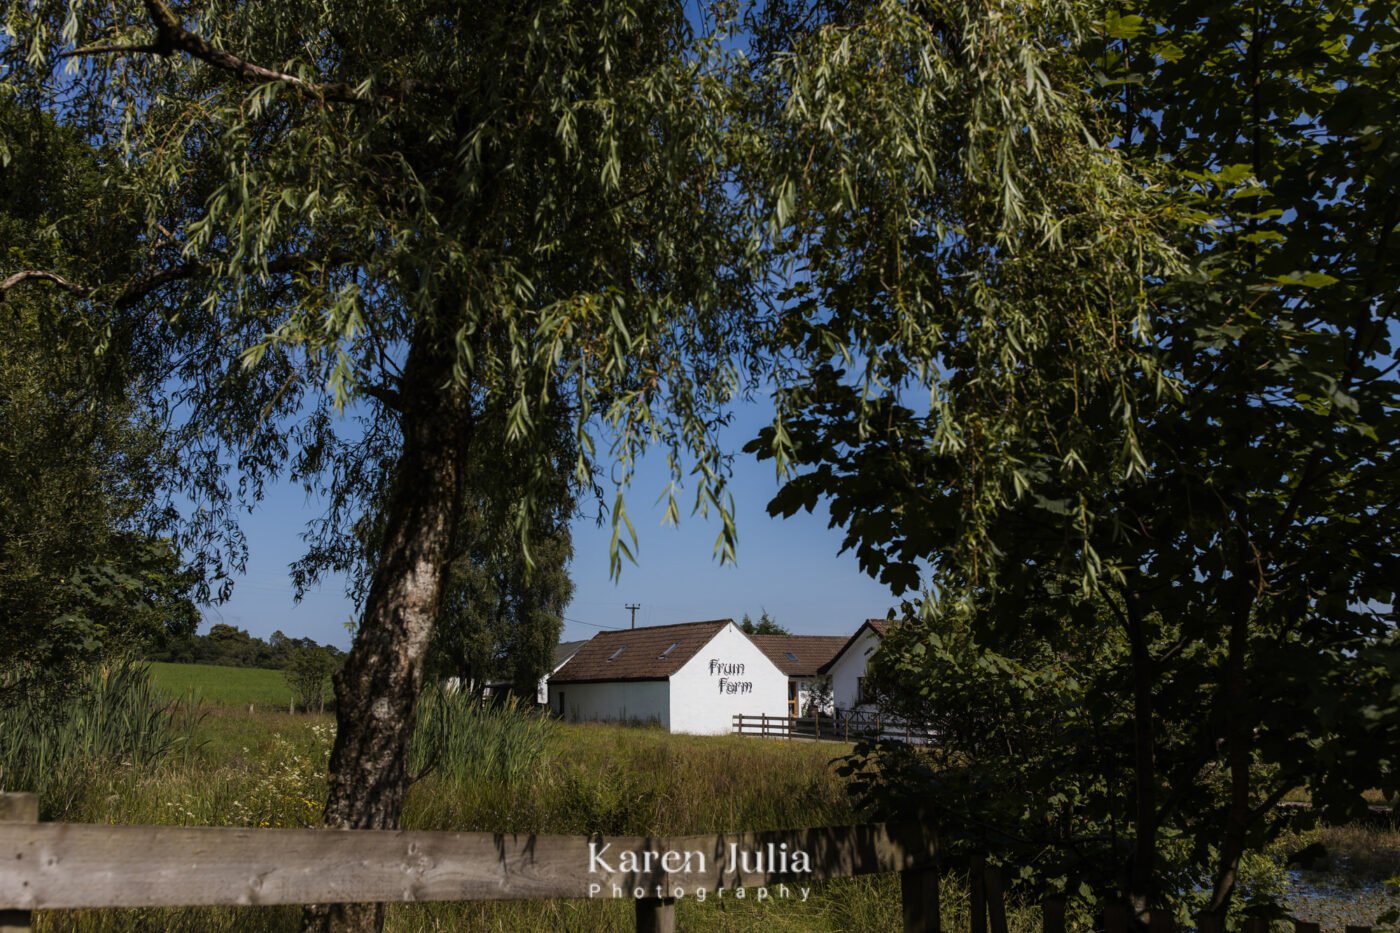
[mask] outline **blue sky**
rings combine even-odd
[[[778,486],[772,465],[743,456],[735,458],[733,484],[739,540],[737,565],[721,566],[712,554],[720,523],[685,515],[679,527],[662,527],[663,507],[655,502],[665,487],[664,457],[644,458],[628,497],[628,511],[640,537],[636,564],[625,563],[620,581],[609,580],[609,525],[596,526],[590,513],[574,523],[575,556],[570,569],[577,591],[567,612],[564,639],[588,638],[603,627],[627,627],[630,616],[623,605],[638,602],[637,625],[657,625],[705,619],[756,617],[765,609],[778,622],[798,634],[849,634],[867,617],[881,616],[896,602],[886,588],[860,573],[853,554],[838,555],[842,532],[828,527],[825,510],[784,520],[769,518],[764,507]],[[296,486],[285,482],[269,488],[265,500],[242,522],[251,550],[246,574],[238,577],[231,601],[205,610],[207,622],[225,621],[265,638],[275,630],[348,647],[351,636],[344,623],[354,614],[340,580],[329,581],[295,605],[287,566],[303,552],[300,532],[320,508]],[[768,417],[762,406],[751,405],[739,411],[725,439],[737,450]]]

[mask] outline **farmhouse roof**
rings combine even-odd
[[[748,636],[770,660],[788,677],[815,676],[821,667],[833,659],[848,641],[847,636],[752,635]]]
[[[556,670],[574,656],[589,640],[580,640],[561,642],[555,647],[553,654],[552,669]]]
[[[551,683],[665,680],[678,671],[726,626],[733,624],[731,619],[716,620],[603,632],[597,634],[551,677]]]
[[[867,619],[862,624],[845,642],[835,654],[819,668],[819,673],[828,673],[839,659],[859,640],[863,632],[869,629],[882,641],[887,634],[892,623],[885,619]]]

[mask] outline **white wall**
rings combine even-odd
[[[862,630],[859,638],[844,651],[829,671],[832,681],[833,700],[837,708],[847,710],[857,708],[859,696],[857,678],[866,676],[866,669],[870,656],[880,644],[881,639],[871,628],[867,627]]]
[[[732,623],[725,627],[671,678],[670,731],[697,734],[727,734],[733,731],[733,716],[737,714],[783,716],[787,713],[788,678]]]
[[[671,727],[668,686],[666,681],[631,681],[592,683],[556,683],[551,680],[548,686],[550,710],[559,715],[561,694],[563,699],[563,717],[570,722],[591,721],[657,721],[664,727]]]

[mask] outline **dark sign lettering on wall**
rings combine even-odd
[[[709,659],[709,671],[711,676],[718,677],[718,689],[721,694],[748,694],[753,692],[753,682],[736,680],[733,677],[745,675],[745,667],[744,663],[726,662],[715,659]]]

